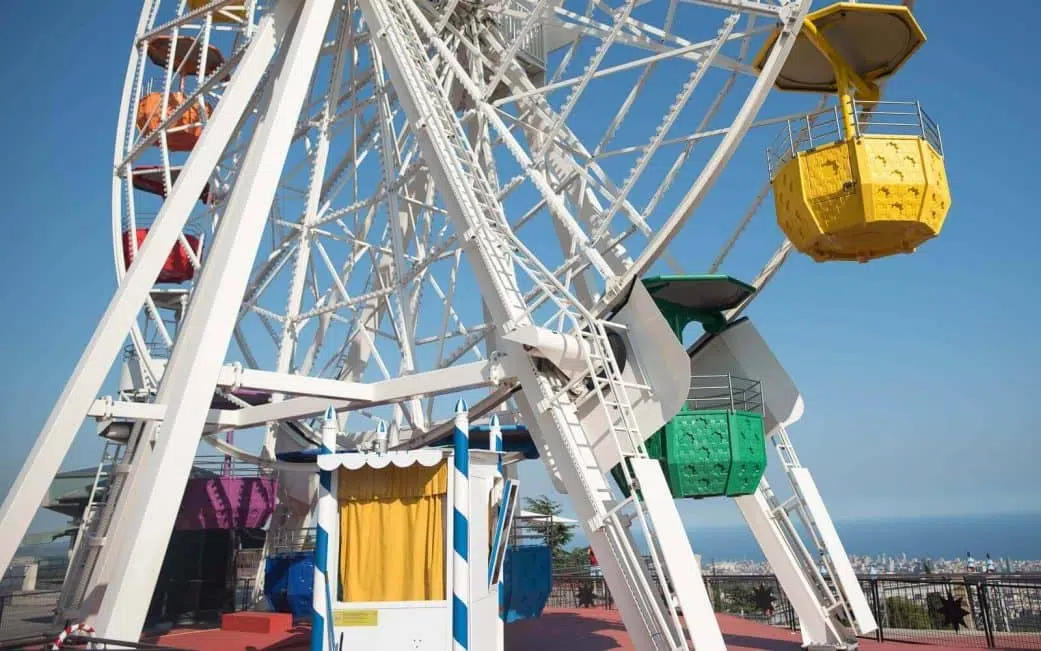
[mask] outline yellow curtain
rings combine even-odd
[[[444,512],[447,489],[447,465],[442,463],[435,467],[415,465],[405,468],[391,466],[381,469],[367,467],[352,471],[340,470],[337,496],[340,501],[340,576],[344,602],[443,600],[445,571]]]

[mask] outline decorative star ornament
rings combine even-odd
[[[584,585],[576,592],[576,598],[580,607],[594,607],[595,594],[591,585]]]
[[[964,609],[961,597],[956,597],[949,591],[947,596],[942,598],[938,611],[943,617],[945,627],[949,625],[953,627],[956,632],[962,627],[967,627],[965,623],[964,618],[970,613]]]
[[[765,613],[773,610],[775,598],[772,593],[772,589],[764,584],[761,584],[753,589],[753,599],[758,609]]]

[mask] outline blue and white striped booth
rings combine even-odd
[[[427,448],[413,451],[322,453],[317,459],[323,484],[315,514],[319,530],[316,554],[312,650],[330,651],[356,649],[448,651],[462,649],[493,651],[503,648],[499,606],[501,568],[516,498],[516,482],[503,482],[499,451],[470,450],[463,406],[462,434],[451,448]]]

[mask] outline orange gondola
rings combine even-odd
[[[194,101],[167,130],[167,141],[170,151],[192,151],[202,132],[202,109]],[[160,114],[164,94],[157,92],[146,95],[139,103],[136,122],[143,136],[150,134],[162,124],[164,119],[176,111],[187,99],[186,95],[180,92],[170,93],[166,115]],[[205,108],[206,117],[210,115],[211,109],[207,104]]]

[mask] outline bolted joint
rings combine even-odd
[[[595,515],[587,521],[588,527],[589,525],[591,531],[601,531],[604,527],[607,518],[603,515]]]
[[[230,390],[233,391],[237,390],[241,387],[243,371],[243,365],[239,362],[234,362],[230,365],[232,376]]]
[[[489,379],[495,386],[499,386],[505,378],[506,374],[503,361],[507,354],[500,351],[494,351],[489,355],[490,363],[488,374]]]
[[[113,417],[113,406],[114,402],[112,396],[102,396],[99,400],[102,407],[102,413],[95,419],[100,421],[107,420],[111,420]]]
[[[784,25],[788,28],[794,28],[797,33],[801,28],[800,21],[797,20],[797,15],[795,3],[787,3],[777,8],[777,18],[778,22]]]

